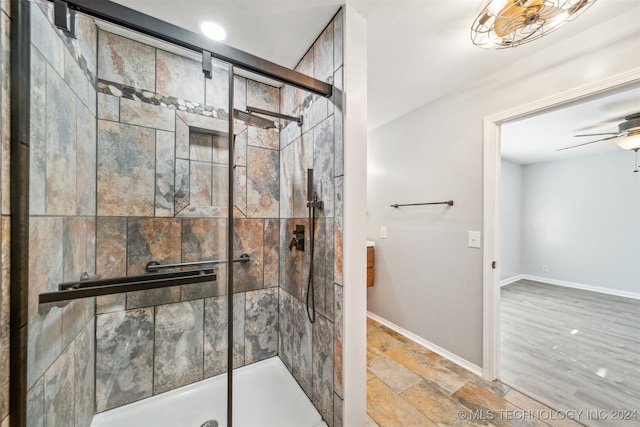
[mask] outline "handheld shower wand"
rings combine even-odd
[[[307,207],[310,208],[324,209],[324,202],[318,199],[318,195],[313,189],[313,169],[307,169]]]
[[[307,206],[309,206],[309,202],[313,202],[313,169],[307,169]]]
[[[310,246],[310,258],[309,275],[307,284],[306,305],[307,316],[311,323],[315,323],[315,301],[314,270],[314,258],[315,236],[315,225],[316,209],[323,209],[324,205],[323,201],[318,200],[318,195],[313,189],[313,169],[307,169],[307,206],[309,211],[310,231],[310,238],[309,242]]]

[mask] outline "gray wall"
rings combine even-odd
[[[584,157],[561,161],[527,165],[523,167],[523,190],[522,194],[523,210],[522,224],[523,254],[523,274],[536,276],[625,292],[640,293],[640,177],[633,173],[633,152],[619,150],[608,154]],[[548,265],[548,272],[542,271],[542,265]]]
[[[507,161],[503,159],[501,163],[500,202],[500,250],[501,254],[500,273],[500,279],[503,280],[522,274],[522,229],[521,225],[522,219],[522,166],[518,164]]]
[[[530,50],[530,56],[488,76],[479,76],[474,83],[369,132],[368,157],[368,185],[369,238],[376,239],[376,285],[368,290],[368,310],[477,365],[482,365],[482,250],[467,248],[467,230],[482,230],[483,134],[482,125],[484,117],[566,91],[640,66],[640,41],[634,12],[591,28],[575,38],[564,39],[559,31],[547,37],[554,37],[555,43],[545,50],[535,43],[517,48]],[[392,203],[426,202],[453,198],[457,204],[448,209],[439,206],[396,209],[388,207]],[[378,239],[380,225],[388,226],[388,239]],[[509,55],[508,51],[483,53],[489,55]],[[613,29],[618,36],[605,38]]]

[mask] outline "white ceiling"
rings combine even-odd
[[[224,26],[228,35],[226,44],[290,68],[294,67],[340,6],[346,2],[368,19],[368,129],[377,127],[468,84],[478,78],[559,41],[588,29],[602,21],[612,19],[631,10],[640,18],[640,0],[602,0],[596,3],[577,20],[533,43],[516,48],[497,51],[486,51],[472,45],[470,38],[470,26],[485,0],[179,0],[114,0],[124,5],[193,31],[198,31],[201,20],[213,20]]]
[[[520,164],[527,164],[559,160],[575,157],[595,155],[622,149],[617,146],[612,140],[599,142],[562,151],[556,151],[557,149],[597,140],[608,136],[578,137],[573,136],[579,134],[618,132],[617,125],[629,114],[640,112],[640,86],[626,90],[614,92],[577,104],[507,123],[501,126],[501,152],[504,159]]]

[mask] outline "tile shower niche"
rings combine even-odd
[[[179,217],[185,209],[189,214],[206,215],[207,211],[225,208],[228,204],[227,190],[228,186],[228,139],[227,134],[197,130],[190,130],[188,140],[189,144],[188,159],[176,157],[175,166],[175,215]]]
[[[167,147],[168,162],[166,171],[168,180],[164,180],[166,188],[155,193],[165,195],[164,204],[173,207],[173,214],[177,217],[201,217],[226,216],[228,209],[229,160],[228,133],[228,123],[218,119],[198,116],[187,113],[177,113],[176,126],[175,159],[171,159],[171,146]],[[162,185],[163,176],[157,176],[158,185]],[[236,124],[236,130],[243,131],[244,127]],[[173,174],[174,179],[172,187],[170,181]]]

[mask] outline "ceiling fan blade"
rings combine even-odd
[[[620,133],[614,132],[609,132],[607,133],[600,133],[586,134],[582,134],[574,135],[574,137],[600,136],[607,135],[617,135]]]
[[[577,132],[587,132],[589,131],[612,127],[625,120],[625,118],[629,114],[618,115],[608,118],[601,121],[575,130]],[[634,101],[627,103],[631,105],[624,104],[620,102],[616,103],[611,103],[607,104],[604,108],[608,110],[625,111],[630,111],[632,108],[636,108],[637,102],[634,98]]]
[[[562,148],[555,150],[557,151],[561,151],[574,148],[591,144],[598,142],[614,139],[618,138],[617,133],[616,136],[613,136],[596,140],[576,145]]]
[[[561,8],[557,7],[550,7],[545,4],[542,4],[539,11],[539,15],[541,20],[548,21],[565,12],[565,10]]]
[[[545,4],[544,0],[527,0],[523,2],[515,0],[508,0],[499,12],[495,13],[496,18],[494,24],[494,28],[497,35],[502,38],[506,38],[510,34],[529,25],[528,17],[531,15],[538,15],[538,17],[546,21],[547,17],[542,18],[537,14],[544,9],[548,16],[552,16],[556,12],[555,8],[545,8]]]
[[[524,23],[526,18],[521,14],[513,13],[505,16],[498,16],[495,21],[494,25],[495,31],[498,36],[503,38],[507,36],[518,29],[524,27]]]

